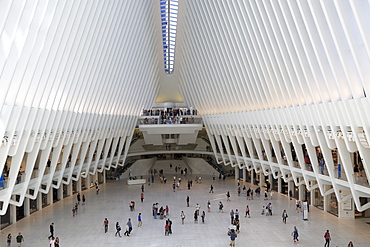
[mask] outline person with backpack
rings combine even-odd
[[[324,235],[325,243],[324,247],[327,247],[325,246],[329,247],[331,239],[330,235],[329,230],[327,230]]]

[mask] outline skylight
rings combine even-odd
[[[162,25],[162,42],[163,46],[164,64],[164,68],[166,73],[172,73],[174,69],[174,58],[175,50],[176,30],[177,26],[178,6],[178,0],[160,0],[161,21]]]

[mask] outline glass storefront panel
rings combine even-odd
[[[334,214],[334,215],[338,215],[338,203],[336,197],[334,193],[332,193],[329,197],[329,201],[328,212]]]

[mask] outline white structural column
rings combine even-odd
[[[240,171],[238,166],[237,165],[234,169],[235,173],[235,177],[234,177],[237,181],[239,178],[239,171]]]
[[[24,216],[26,217],[30,215],[30,199],[26,197],[25,196],[24,202],[24,206],[23,204],[24,208]]]
[[[242,175],[244,183],[246,180],[247,182],[247,171],[245,167],[243,167],[242,170]]]

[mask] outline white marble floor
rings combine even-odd
[[[116,181],[109,181],[101,187],[100,194],[96,195],[94,189],[83,191],[87,199],[86,205],[80,205],[77,217],[72,217],[71,207],[76,201],[76,195],[69,197],[27,217],[1,231],[1,237],[0,246],[5,246],[7,233],[12,233],[14,247],[16,233],[21,232],[25,238],[24,246],[48,246],[49,224],[54,221],[56,236],[60,236],[62,247],[79,246],[103,247],[114,246],[138,246],[201,247],[229,246],[229,238],[226,233],[230,222],[229,211],[238,208],[241,213],[241,230],[236,242],[236,246],[247,246],[260,247],[293,246],[291,234],[294,225],[298,226],[300,237],[300,246],[324,246],[323,234],[328,228],[331,232],[332,240],[331,246],[346,246],[351,239],[355,246],[370,246],[370,225],[366,224],[370,219],[358,219],[354,220],[340,219],[311,206],[308,221],[303,221],[301,215],[295,211],[295,200],[289,200],[286,196],[275,193],[275,198],[271,200],[274,211],[274,215],[270,217],[260,215],[261,207],[268,203],[261,198],[249,201],[243,196],[238,197],[236,192],[237,182],[231,178],[212,181],[211,177],[203,176],[202,184],[194,184],[190,191],[186,187],[186,181],[183,177],[182,191],[172,192],[172,183],[160,184],[158,178],[151,186],[145,185],[145,198],[144,203],[140,203],[140,185],[127,186],[124,180]],[[154,202],[164,206],[168,205],[170,209],[170,217],[173,222],[173,234],[169,236],[164,236],[164,220],[153,219],[151,209]],[[123,227],[129,217],[133,220],[134,226],[131,236],[119,238],[114,236],[114,224],[118,221]],[[206,211],[205,224],[194,224],[193,217],[196,203],[201,204],[201,211]],[[137,215],[140,211],[143,216],[143,225],[142,229],[137,228]],[[287,210],[289,216],[286,225],[282,223],[281,216],[283,209]],[[136,211],[129,212],[128,204],[131,200],[137,202]],[[108,233],[104,233],[103,221],[106,216],[110,222]],[[244,218],[244,210],[247,204],[251,209],[251,218]],[[220,200],[224,205],[224,213],[219,213],[216,206]],[[185,224],[181,226],[180,213],[183,209],[186,215]],[[211,200],[212,212],[208,213],[206,209],[207,200]],[[227,203],[225,194],[229,190],[231,194],[231,201]],[[190,207],[186,207],[186,195],[190,196]],[[215,193],[208,193],[211,183],[214,187]],[[246,183],[247,187],[251,185]]]

